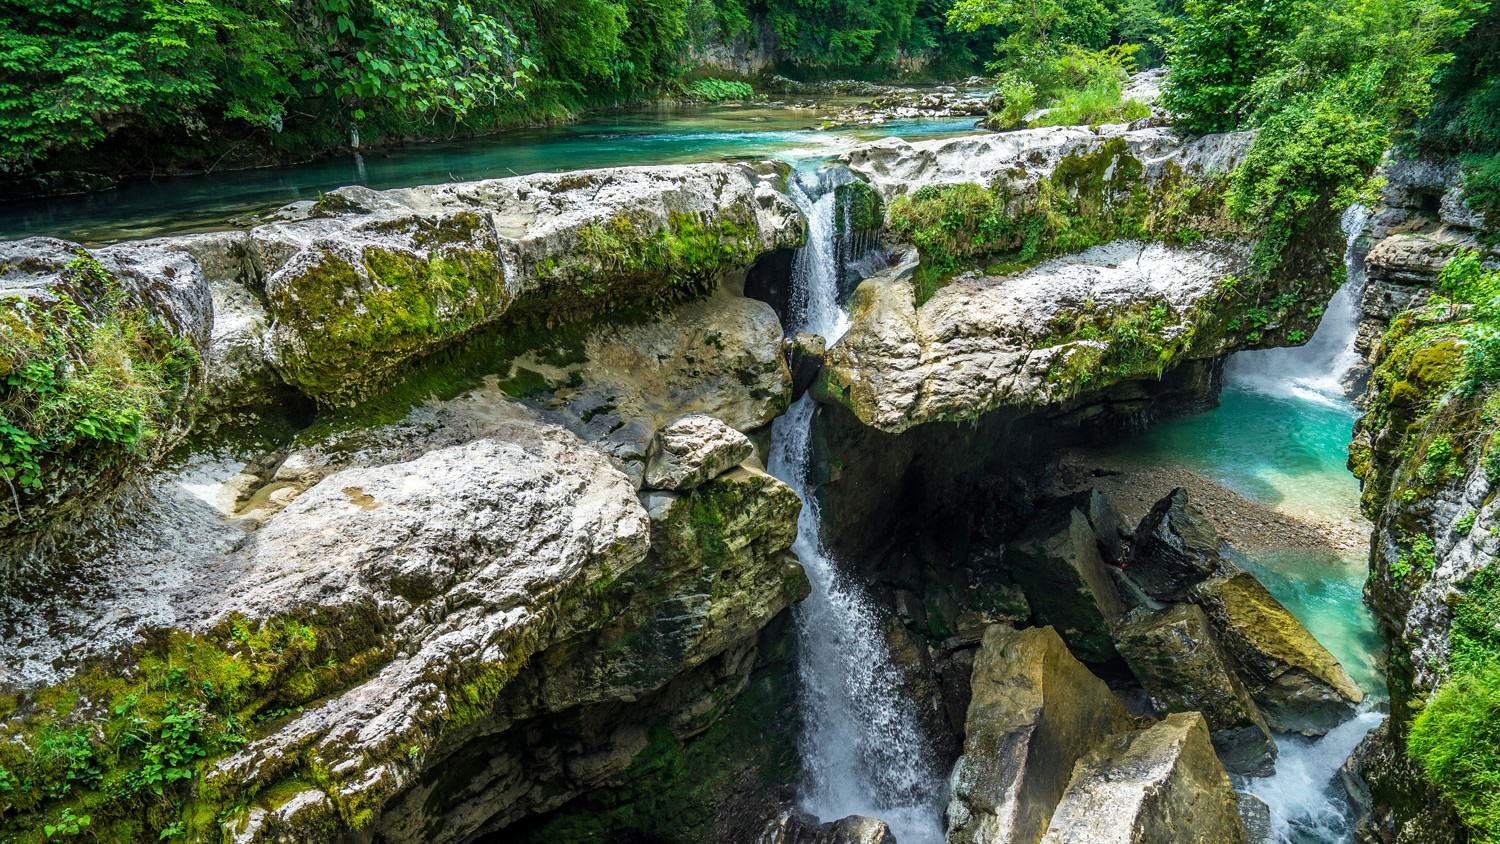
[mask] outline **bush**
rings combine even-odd
[[[1492,662],[1456,676],[1446,682],[1415,720],[1408,739],[1408,751],[1421,765],[1430,781],[1454,802],[1460,816],[1470,827],[1476,844],[1495,844],[1500,841],[1500,665]]]
[[[746,82],[709,78],[694,81],[684,86],[685,93],[691,98],[713,102],[751,98],[754,94],[752,86]]]
[[[1238,128],[1251,112],[1248,99],[1254,80],[1268,68],[1277,45],[1291,35],[1299,8],[1294,0],[1187,0],[1182,15],[1172,23],[1166,49],[1170,72],[1159,104],[1178,115],[1178,125],[1192,133],[1220,132]]]

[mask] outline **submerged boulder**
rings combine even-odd
[[[1216,757],[1203,718],[1197,713],[1177,713],[1152,726],[1111,736],[1078,762],[1042,842],[1055,844],[1246,844],[1235,792],[1224,769]]]
[[[1201,608],[1191,604],[1179,604],[1160,611],[1135,614],[1120,627],[1116,642],[1120,653],[1147,692],[1155,709],[1161,714],[1196,711],[1203,715],[1218,753],[1226,768],[1235,773],[1264,776],[1272,772],[1277,751],[1267,724],[1216,638]]]
[[[644,482],[647,486],[659,489],[688,490],[738,465],[752,455],[754,448],[748,437],[712,416],[694,415],[678,420],[659,431],[646,465]]]
[[[1021,538],[1006,545],[1003,559],[1006,568],[1025,593],[1037,623],[1053,627],[1076,654],[1090,663],[1103,663],[1116,655],[1110,629],[1123,616],[1124,609],[1110,573],[1100,554],[1097,535],[1089,519],[1076,507],[1059,514],[1045,517]]]
[[[1250,573],[1241,571],[1203,581],[1190,590],[1188,598],[1201,607],[1272,728],[1319,735],[1352,716],[1363,695],[1345,669]]]
[[[1178,600],[1189,587],[1215,574],[1222,565],[1218,534],[1211,521],[1190,502],[1187,491],[1179,487],[1157,502],[1143,519],[1135,531],[1133,549],[1125,568],[1126,574],[1149,595],[1159,600]]]
[[[1103,739],[1132,725],[1132,718],[1107,686],[1074,658],[1053,628],[1031,628],[1019,631],[995,624],[987,629],[975,657],[963,755],[955,765],[951,775],[948,844],[1035,844],[1041,839],[1076,761]]]

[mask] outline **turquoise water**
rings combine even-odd
[[[1210,478],[1263,505],[1291,514],[1340,521],[1358,520],[1359,484],[1344,464],[1357,412],[1345,401],[1260,391],[1231,382],[1222,393],[1220,407],[1202,414],[1160,422],[1123,445],[1120,451],[1138,459],[1184,466]],[[1367,571],[1367,548],[1361,545],[1351,550],[1309,549],[1253,553],[1240,560],[1331,651],[1369,695],[1383,696],[1385,683],[1374,658],[1382,644],[1361,595]]]
[[[974,117],[895,121],[876,126],[820,131],[815,128],[829,112],[851,102],[829,99],[812,108],[784,108],[761,105],[682,106],[633,110],[559,126],[514,131],[488,137],[411,145],[390,150],[332,157],[300,165],[135,181],[111,191],[0,205],[0,240],[43,234],[90,244],[220,227],[236,216],[266,210],[345,185],[358,184],[378,189],[529,174],[537,172],[779,156],[794,159],[836,154],[843,147],[883,137],[926,137],[974,133]]]

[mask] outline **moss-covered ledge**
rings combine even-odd
[[[801,244],[804,224],[788,198],[774,190],[777,172],[762,173],[750,165],[706,164],[551,174],[379,192],[347,187],[308,207],[289,209],[290,221],[268,223],[251,230],[248,242],[262,270],[271,324],[266,345],[283,379],[324,404],[343,404],[378,391],[409,359],[433,352],[478,328],[519,312],[549,324],[577,323],[627,308],[655,307],[708,293],[725,272],[745,268],[763,253]]]
[[[822,401],[844,403],[864,424],[892,434],[929,422],[971,420],[1000,409],[1027,410],[1066,403],[1129,380],[1156,380],[1187,361],[1210,359],[1239,350],[1306,342],[1338,277],[1310,283],[1247,280],[1248,251],[1242,244],[1204,240],[1189,248],[1118,240],[1010,274],[961,274],[919,305],[914,294],[922,283],[916,260],[865,281],[850,299],[851,328],[829,351],[813,394]]]

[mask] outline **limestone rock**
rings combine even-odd
[[[852,815],[833,822],[819,823],[816,817],[803,812],[793,812],[774,822],[761,839],[761,844],[899,844],[885,822],[874,818]]]
[[[645,485],[658,489],[677,490],[691,489],[741,463],[754,452],[750,439],[713,416],[695,415],[677,421],[658,432],[645,472]]]
[[[7,411],[38,443],[28,466],[17,451],[13,481],[4,492],[7,505],[0,509],[0,536],[37,530],[50,524],[57,514],[117,487],[131,472],[169,451],[188,432],[193,406],[202,387],[213,312],[208,286],[190,254],[128,243],[87,251],[77,244],[51,238],[35,237],[0,243],[0,342],[4,350],[0,373],[29,385],[7,390]],[[109,414],[137,417],[128,430],[95,431],[102,419],[79,413],[75,424],[64,411],[62,423],[32,412],[41,398],[90,375],[91,400],[110,404]],[[45,426],[65,424],[70,427],[56,431]]]
[[[1152,726],[1112,736],[1079,761],[1043,840],[1045,844],[1172,844],[1246,844],[1235,792],[1224,769],[1214,754],[1205,723],[1198,713],[1177,713]]]
[[[1217,532],[1210,520],[1190,502],[1186,489],[1177,488],[1155,504],[1136,529],[1132,552],[1125,571],[1146,593],[1159,600],[1173,600],[1181,597],[1188,588],[1213,575],[1222,565]]]
[[[1245,792],[1238,792],[1237,797],[1240,816],[1245,832],[1246,844],[1270,844],[1273,834],[1270,807],[1260,798]]]
[[[1088,662],[1103,663],[1115,656],[1110,629],[1123,616],[1124,610],[1114,582],[1099,552],[1096,535],[1087,517],[1075,507],[1062,513],[1045,515],[1021,538],[1006,545],[1004,559],[1005,566],[1026,594],[1038,624],[1050,626],[1057,630],[1072,651]]]
[[[665,298],[673,285],[709,288],[720,272],[744,267],[761,253],[801,242],[800,219],[787,198],[759,192],[760,178],[749,166],[706,164],[571,172],[383,191],[347,187],[324,196],[308,218],[259,226],[250,232],[253,249],[266,274],[266,296],[274,321],[267,339],[275,364],[286,380],[319,400],[336,403],[370,390],[402,362],[504,316],[513,306],[529,303],[576,320],[611,305]]]
[[[1120,241],[1044,262],[1013,276],[998,277],[966,275],[955,278],[919,307],[915,305],[914,262],[895,267],[864,281],[850,299],[851,328],[828,352],[823,374],[812,390],[820,400],[846,404],[866,425],[897,434],[923,422],[970,419],[997,408],[1029,408],[1064,401],[1130,378],[1157,378],[1162,362],[1214,357],[1248,345],[1237,333],[1204,329],[1232,317],[1221,308],[1219,282],[1237,271],[1245,257],[1237,248],[1224,246],[1185,248]],[[1059,333],[1058,325],[1072,325],[1108,314],[1112,319],[1147,306],[1157,307],[1149,367],[1132,344],[1111,333]]]
[[[1123,127],[1109,127],[1097,132],[1085,127],[1048,127],[939,140],[910,142],[892,138],[861,145],[844,154],[840,159],[888,200],[926,186],[972,182],[987,186],[999,178],[1014,187],[1050,173],[1063,159],[1095,152],[1114,140],[1123,141],[1126,153],[1141,161],[1149,178],[1172,167],[1199,172],[1229,172],[1244,157],[1253,133],[1232,133],[1188,140],[1166,129],[1127,130]]]
[[[1077,760],[1105,737],[1131,726],[1131,717],[1106,685],[1074,658],[1052,628],[1031,628],[1018,631],[997,625],[987,629],[975,658],[963,756],[956,763],[951,776],[948,844],[1035,844],[1040,841]]]
[[[1263,776],[1271,774],[1277,750],[1264,719],[1216,639],[1200,607],[1190,604],[1179,604],[1154,613],[1136,613],[1122,625],[1116,641],[1119,651],[1147,692],[1158,714],[1199,711],[1208,725],[1216,751],[1227,769],[1236,773]]]
[[[827,344],[825,338],[815,334],[800,332],[790,341],[789,354],[789,363],[793,380],[793,401],[799,399],[816,379],[823,365],[827,350]]]
[[[1351,716],[1364,695],[1341,665],[1251,574],[1242,571],[1206,580],[1190,589],[1189,598],[1203,609],[1223,647],[1239,668],[1240,675],[1273,728],[1319,735]]]

